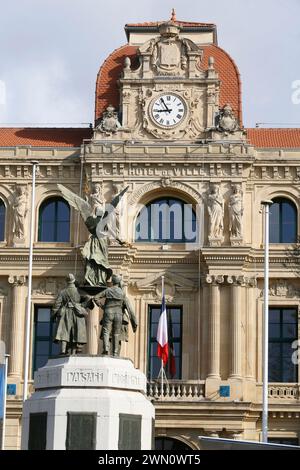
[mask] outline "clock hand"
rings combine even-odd
[[[170,113],[171,111],[167,106],[165,103],[166,102],[162,99],[164,98],[160,98],[161,103],[162,102],[166,109],[166,111]]]
[[[160,110],[153,110],[153,112],[159,112],[157,113],[164,112],[171,112],[171,110],[167,109],[166,110],[164,109]]]

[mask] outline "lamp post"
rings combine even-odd
[[[3,416],[2,427],[1,446],[1,450],[5,450],[5,441],[6,421],[6,413],[7,393],[7,384],[8,364],[8,359],[10,355],[5,353],[4,358],[5,362],[4,363],[4,378],[3,387],[4,391],[3,402]]]
[[[28,391],[29,362],[30,346],[31,317],[31,306],[32,284],[32,273],[33,251],[34,228],[35,224],[35,192],[36,170],[39,161],[32,161],[32,182],[31,205],[31,212],[30,231],[29,254],[28,281],[28,289],[27,302],[26,319],[25,346],[24,376],[23,397],[23,402],[27,399]]]
[[[263,325],[263,398],[262,421],[262,441],[268,443],[268,362],[269,322],[269,212],[270,206],[273,202],[270,200],[263,200],[261,203],[264,208],[264,302]]]

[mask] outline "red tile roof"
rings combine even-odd
[[[137,65],[137,46],[125,45],[114,51],[105,61],[98,72],[96,84],[95,105],[95,120],[99,119],[106,107],[111,104],[118,109],[119,104],[119,91],[117,83],[124,65],[124,60],[126,56],[130,57],[133,63],[135,58]],[[220,101],[221,106],[229,103],[232,107],[241,124],[242,122],[241,87],[240,75],[237,66],[229,55],[222,49],[215,45],[206,45],[201,47],[205,53],[200,67],[205,71],[208,67],[208,57],[212,55],[215,59],[215,68],[221,78]]]
[[[34,147],[79,147],[82,143],[83,139],[91,139],[93,130],[85,128],[0,128],[0,147],[10,147],[30,145]],[[300,128],[247,128],[246,130],[249,143],[258,148],[300,148]]]
[[[107,58],[102,65],[97,75],[96,83],[95,102],[95,121],[101,117],[103,112],[108,105],[111,104],[117,109],[119,105],[119,90],[117,84],[117,82],[124,66],[124,60],[127,56],[131,58],[132,63],[137,56],[137,46],[130,46],[127,44],[113,51]]]
[[[90,128],[0,128],[0,147],[26,146],[30,145],[34,147],[80,147],[82,143],[83,139],[87,139],[91,138],[92,132]]]
[[[247,137],[250,143],[254,146],[258,148],[300,148],[300,128],[246,128],[247,133]]]
[[[241,81],[239,71],[234,61],[228,53],[218,46],[213,44],[209,45],[204,45],[200,47],[204,52],[203,58],[200,67],[203,70],[207,70],[208,66],[208,60],[211,55],[215,60],[215,69],[218,73],[221,81],[220,90],[220,106],[222,107],[228,103],[230,104],[236,117],[238,118],[240,125],[242,125],[242,112],[241,89]]]

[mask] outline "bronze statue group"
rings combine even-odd
[[[52,310],[52,317],[56,322],[54,341],[61,343],[61,355],[81,354],[87,341],[87,332],[86,323],[89,310],[97,306],[103,308],[103,316],[101,322],[102,327],[100,337],[103,342],[103,355],[120,356],[121,341],[128,341],[128,326],[130,322],[134,333],[137,328],[137,322],[134,312],[124,291],[121,278],[113,273],[108,260],[108,238],[114,238],[120,245],[129,245],[120,239],[116,217],[116,207],[129,187],[124,189],[108,204],[103,201],[100,185],[96,184],[93,191],[90,195],[90,201],[83,199],[62,185],[58,186],[64,197],[70,205],[79,210],[87,228],[91,234],[82,251],[85,262],[85,278],[84,282],[87,287],[96,288],[97,294],[92,297],[85,292],[85,286],[79,288],[73,273],[67,276],[67,286],[59,293]]]

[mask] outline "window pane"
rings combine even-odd
[[[297,373],[295,365],[292,362],[289,358],[285,358],[283,359],[282,368],[282,374],[283,374],[282,378],[282,382],[297,382]]]
[[[269,312],[269,321],[272,323],[280,323],[280,309],[271,308]]]
[[[281,331],[280,328],[280,324],[270,324],[269,327],[269,334],[270,338],[280,338]]]
[[[292,339],[296,338],[297,334],[297,325],[291,324],[284,324],[283,327],[282,332],[283,338],[292,338]]]
[[[181,325],[177,323],[175,324],[173,324],[172,327],[169,327],[170,336],[172,336],[174,338],[180,337],[181,331]]]
[[[293,382],[297,381],[297,367],[292,362],[292,356],[295,351],[292,347],[293,341],[298,338],[297,308],[282,308],[270,309],[269,338],[269,380],[275,382]]]
[[[57,206],[57,220],[60,221],[67,221],[68,223],[70,217],[69,212],[70,212],[69,207],[66,203],[62,201],[58,201]]]
[[[43,203],[40,209],[39,220],[39,241],[50,242],[65,242],[69,241],[70,225],[70,210],[69,206],[63,199],[59,198],[52,198]]]
[[[69,231],[70,227],[69,222],[58,222],[57,225],[57,235],[56,237],[58,242],[65,242],[69,241]]]
[[[270,230],[270,243],[279,243],[280,241],[280,229],[279,231],[280,225],[280,205],[277,203],[273,203],[270,209],[270,216],[269,220]]]
[[[45,365],[49,357],[60,353],[60,344],[53,344],[53,332],[55,327],[54,323],[50,321],[50,317],[51,307],[48,306],[44,307],[38,307],[38,305],[35,309],[35,313],[34,318],[35,322],[34,327],[34,356],[33,360],[34,370]]]
[[[270,243],[292,243],[296,242],[297,238],[297,211],[295,206],[293,202],[286,199],[275,199],[271,207],[270,212]]]
[[[37,355],[42,355],[40,354],[48,355],[49,351],[49,342],[47,341],[41,340],[36,342],[36,351]]]
[[[283,321],[286,323],[292,323],[296,324],[297,323],[297,319],[298,315],[296,310],[294,309],[283,309]]]
[[[269,352],[270,358],[275,358],[279,359],[280,357],[281,346],[280,343],[270,343],[269,346]]]
[[[3,201],[0,200],[0,241],[2,241],[4,240],[5,228],[5,206],[3,202]]]
[[[41,323],[37,323],[36,330],[37,337],[38,336],[45,336],[49,337],[50,333],[50,323],[42,322]]]
[[[161,198],[151,202],[140,211],[136,221],[135,236],[135,240],[139,241],[174,242],[182,242],[187,241],[191,242],[196,240],[196,217],[190,204],[187,204],[180,200],[172,198]]]
[[[37,311],[38,312],[37,316],[38,322],[49,322],[50,320],[50,311],[51,311],[50,307],[44,307],[46,308],[40,307],[39,307]]]
[[[171,307],[167,306],[168,329],[169,341],[169,361],[165,368],[168,378],[176,379],[181,377],[181,324],[181,317],[182,313],[180,307]],[[148,374],[150,378],[156,378],[161,368],[161,359],[157,357],[157,343],[156,339],[158,322],[161,312],[161,308],[156,306],[150,306],[149,311],[150,324],[149,327],[150,328],[149,343]],[[173,346],[175,358],[175,368],[171,356],[171,341],[173,338]],[[175,318],[179,322],[172,324],[172,335],[171,332],[171,327],[170,318]],[[154,317],[158,321],[152,322]]]

